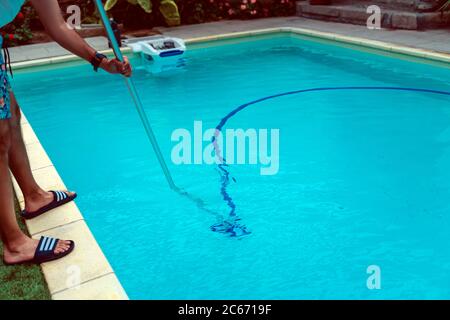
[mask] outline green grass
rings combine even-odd
[[[2,261],[0,258],[0,300],[49,300],[51,297],[44,279],[43,275],[39,266],[32,265],[16,266],[5,266]],[[18,219],[21,229],[26,233],[26,228],[21,218]],[[3,253],[3,247],[0,241],[0,252]],[[16,212],[18,212],[18,207],[16,203]]]

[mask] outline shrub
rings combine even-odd
[[[180,14],[182,24],[188,24],[208,22],[224,19],[251,19],[265,17],[282,16],[295,15],[295,0],[175,0]],[[117,1],[114,6],[110,11],[114,18],[128,27],[134,28],[155,26],[164,24],[165,19],[162,16],[160,10],[153,10],[151,14],[146,13],[139,5],[134,5],[126,1]],[[161,0],[152,0],[153,8],[158,8]]]
[[[115,19],[119,19],[128,26],[137,26],[135,27],[144,26],[142,27],[148,26],[148,22],[163,22],[169,26],[176,26],[180,24],[180,18],[178,8],[174,0],[106,0],[105,8]],[[140,19],[136,19],[136,17],[140,17]]]
[[[266,17],[281,16],[286,16],[295,14],[295,0],[177,0],[181,15],[182,23],[199,23],[223,19],[250,19]]]
[[[138,5],[132,4],[138,0],[132,1],[118,1],[109,13],[119,22],[123,23],[127,29],[150,28],[157,25],[170,24],[174,25],[180,22],[184,24],[202,23],[224,19],[250,19],[266,17],[295,15],[295,0],[173,0],[177,3],[180,18],[176,19],[175,15],[168,10],[153,10],[149,14]],[[31,41],[33,37],[32,31],[42,30],[43,29],[32,6],[27,1],[19,14],[13,22],[4,27],[0,31],[8,46],[25,44]],[[93,0],[58,0],[61,5],[63,14],[65,15],[66,7],[73,4],[78,5],[81,9],[82,23],[92,23],[100,21]],[[161,8],[161,2],[171,2],[171,0],[151,0],[152,8]]]

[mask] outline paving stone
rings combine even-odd
[[[445,26],[450,26],[450,12],[432,12],[430,13],[424,13],[419,15],[418,18],[418,23],[419,29],[424,29],[428,27],[433,27],[437,28]]]
[[[28,122],[22,122],[21,125],[22,130],[22,134],[25,145],[28,145],[39,142],[39,140],[31,126]]]
[[[17,62],[40,59],[60,56],[72,54],[70,52],[63,48],[55,42],[48,42],[50,43],[34,44],[17,47],[10,48],[11,59],[12,63]],[[104,37],[94,37],[85,39],[88,43],[99,51],[108,49],[108,40]]]
[[[341,10],[340,17],[343,21],[348,21],[354,23],[363,24],[365,25],[369,16],[365,8],[350,8],[350,7],[343,10]]]
[[[118,278],[113,274],[109,274],[102,277],[84,283],[77,287],[65,290],[57,293],[53,295],[53,300],[126,300],[128,299],[126,294],[119,282]]]
[[[302,13],[318,15],[329,17],[339,17],[340,13],[340,12],[339,8],[335,7],[327,6],[312,6],[305,3],[299,3],[297,7],[297,10]]]
[[[403,29],[416,30],[419,28],[418,22],[418,18],[417,14],[411,13],[400,12],[396,12],[392,14],[391,19],[391,23],[393,28]]]
[[[47,167],[52,166],[52,163],[44,149],[42,147],[40,143],[34,143],[26,145],[27,152],[29,157],[30,158],[34,160],[31,163],[31,170],[34,171],[38,169],[44,168]]]
[[[26,223],[28,230],[31,235],[34,235],[45,232],[47,230],[52,229],[68,224],[81,220],[84,220],[78,208],[74,202],[70,202],[70,203],[52,210],[46,214],[40,216],[30,220],[27,220]]]

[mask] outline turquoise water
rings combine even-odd
[[[130,297],[147,299],[341,299],[450,298],[450,203],[450,97],[429,93],[390,91],[343,91],[311,92],[281,97],[250,106],[229,120],[225,128],[280,128],[280,169],[277,175],[261,176],[257,165],[234,165],[229,168],[235,180],[228,188],[241,221],[252,233],[246,237],[234,238],[209,230],[218,218],[168,188],[122,80],[103,73],[93,74],[89,66],[74,66],[60,69],[23,73],[15,75],[14,88],[24,111],[67,185],[79,193],[77,203]],[[311,88],[337,86],[394,86],[450,91],[450,69],[406,61],[285,36],[207,48],[192,48],[188,55],[186,71],[174,74],[154,76],[139,69],[135,74],[136,83],[162,149],[177,184],[204,201],[208,209],[226,216],[230,210],[220,195],[220,176],[213,165],[173,165],[170,160],[172,130],[179,128],[192,129],[194,120],[202,120],[204,128],[213,128],[233,109],[247,102],[278,93]],[[366,285],[368,265],[378,265],[381,269],[381,290],[369,290]]]

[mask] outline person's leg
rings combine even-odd
[[[9,166],[21,189],[25,199],[25,210],[28,212],[33,212],[50,203],[53,199],[53,193],[44,190],[38,185],[33,176],[22,135],[21,126],[20,124],[21,114],[17,101],[13,93],[10,93],[11,111],[10,125],[11,145],[9,152]],[[74,193],[68,192],[69,196]]]
[[[11,139],[9,121],[4,119],[0,119],[0,236],[3,243],[4,250],[3,254],[5,262],[11,264],[31,260],[33,257],[38,244],[38,240],[31,239],[24,234],[19,227],[15,215],[12,186],[10,178],[8,159],[9,149],[11,145]],[[69,249],[71,243],[67,241],[59,241],[54,253],[61,253]]]
[[[20,230],[14,215],[14,207],[12,187],[8,167],[8,152],[10,145],[10,135],[8,121],[6,120],[0,120],[0,230],[1,238],[6,247],[10,247],[12,244],[26,240],[25,235]]]

